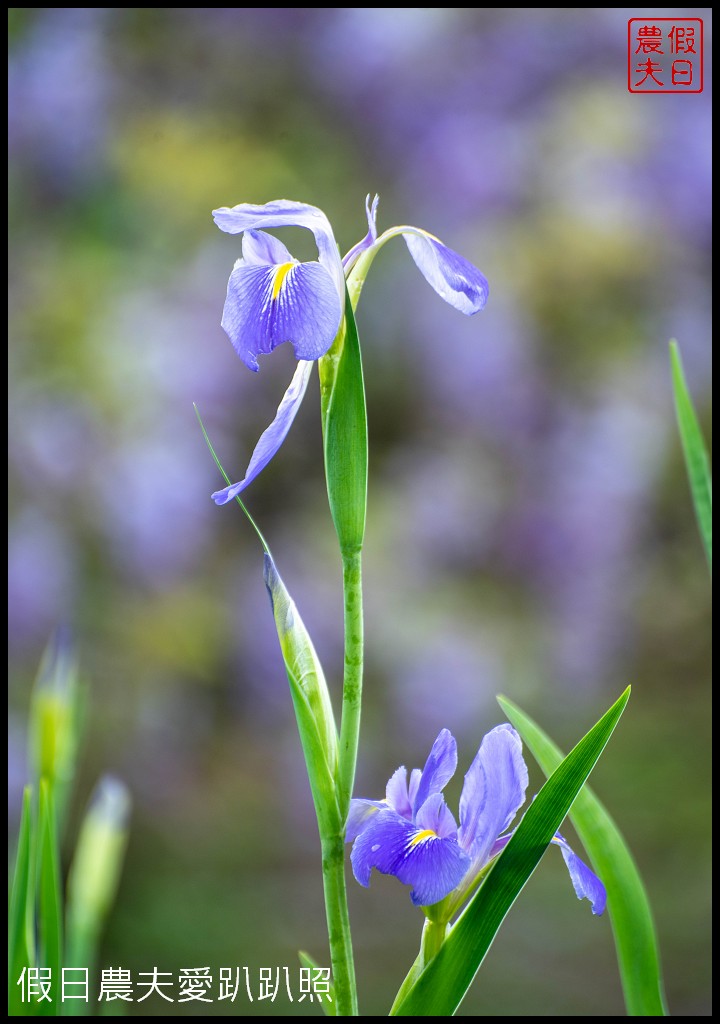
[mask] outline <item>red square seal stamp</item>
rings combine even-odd
[[[630,19],[628,23],[628,90],[634,93],[700,93],[703,89],[703,20],[695,18],[678,18],[656,17]]]

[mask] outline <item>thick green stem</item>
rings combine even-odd
[[[342,713],[340,739],[338,783],[338,803],[344,820],[347,814],[353,790],[360,730],[364,649],[361,552],[343,554],[344,623],[345,645]]]
[[[409,992],[413,987],[427,965],[439,951],[447,935],[448,929],[447,920],[440,920],[426,919],[423,928],[420,951],[408,974],[404,980],[396,996],[390,1011],[389,1016],[397,1015],[397,1009],[402,1003]]]
[[[434,921],[426,918],[423,930],[421,944],[421,950],[423,961],[423,966],[427,965],[439,951],[446,937],[448,928],[447,921]]]
[[[339,835],[322,839],[322,862],[324,891],[333,980],[335,988],[335,1016],[358,1016],[358,1009],[353,954],[346,894],[344,863],[344,837]]]
[[[353,787],[357,756],[360,723],[363,661],[363,632],[361,554],[343,555],[345,650],[343,702],[337,786],[338,802],[343,829],[341,834],[322,838],[323,872],[324,889],[332,967],[336,996],[336,1016],[358,1016],[356,986],[345,882],[344,827]]]

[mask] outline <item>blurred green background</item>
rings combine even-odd
[[[468,320],[437,299],[398,240],[377,258],[360,306],[371,438],[370,501],[366,553],[367,693],[357,793],[377,797],[397,765],[419,766],[442,725],[459,739],[460,775],[447,790],[451,807],[483,734],[502,718],[493,695],[506,692],[568,749],[630,682],[634,697],[593,781],[636,853],[655,908],[671,1013],[709,1016],[710,587],[689,497],[673,413],[667,342],[677,336],[693,395],[709,436],[710,94],[643,96],[626,91],[627,21],[646,9],[82,9],[10,8],[10,825],[15,829],[26,762],[25,729],[31,683],[49,634],[60,623],[72,628],[90,695],[75,812],[79,816],[97,775],[111,770],[131,787],[134,809],[127,865],[101,957],[103,965],[143,971],[222,966],[297,970],[298,947],[327,962],[316,828],[255,538],[236,506],[216,508],[208,497],[221,483],[195,422],[194,401],[232,478],[238,480],[292,373],[292,352],[280,349],[253,376],[237,358],[218,323],[238,241],[213,227],[212,208],[284,197],[318,205],[328,214],[343,252],[365,234],[364,195],[380,193],[379,225],[418,224],[473,260],[491,281],[485,312]],[[465,1015],[624,1015],[609,925],[575,899],[559,856],[549,854],[513,909],[461,1012]],[[340,576],[323,484],[317,385],[314,381],[286,445],[247,496],[318,648],[335,694],[342,664]],[[384,1016],[417,950],[421,920],[398,881],[376,875],[368,892],[349,880],[362,1010]],[[202,1015],[319,1014],[296,999],[202,1003]],[[126,1005],[130,1015],[196,1015],[198,1005],[152,999]],[[648,15],[704,18],[709,56],[710,8],[651,11]],[[298,230],[281,234],[296,255],[312,258],[310,245]]]

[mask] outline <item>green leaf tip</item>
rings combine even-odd
[[[221,474],[228,485],[232,483],[231,479],[225,470],[211,442],[208,434],[201,417],[197,404],[193,402],[193,408],[207,446]],[[245,515],[259,539],[265,553],[270,555],[270,549],[260,529],[241,498],[237,495],[235,500]]]
[[[669,343],[674,397],[677,420],[690,488],[700,534],[704,546],[710,572],[712,575],[712,480],[708,455],[693,403],[688,390],[678,343],[674,340]]]

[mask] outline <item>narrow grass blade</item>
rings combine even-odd
[[[302,966],[310,971],[311,980],[319,976],[315,972],[321,971],[320,965],[305,951],[299,951],[298,956]],[[328,992],[329,998],[323,998],[321,1003],[325,1016],[336,1016],[336,1009],[334,985],[330,981]]]
[[[28,785],[24,792],[15,868],[10,895],[8,945],[9,991],[8,1016],[32,1015],[28,1004],[22,1002],[22,987],[17,984],[24,969],[36,966],[34,934],[35,891],[33,858],[34,836],[34,826],[32,818],[32,790]]]
[[[63,963],[63,912],[60,873],[57,825],[50,782],[43,779],[40,783],[39,803],[38,888],[38,920],[39,964],[50,969],[50,976],[53,980],[50,1002],[43,1001],[44,1015],[60,1015],[60,1001],[58,995],[58,984]]]
[[[463,912],[440,949],[399,1004],[395,1005],[393,1015],[420,1016],[449,1016],[455,1013],[471,984],[505,916],[536,867],[601,754],[624,710],[630,695],[629,687],[556,769],[528,809],[510,841],[481,887]]]
[[[215,463],[226,483],[229,485],[233,482],[230,477],[226,472],[212,444],[199,412],[197,405],[192,404],[205,441]],[[235,500],[247,518],[258,537],[265,553],[270,554],[270,550],[262,533],[244,503],[238,495]]]
[[[570,817],[597,874],[605,885],[608,895],[608,909],[615,939],[619,967],[628,1015],[635,1016],[667,1016],[664,998],[658,945],[648,897],[628,846],[604,807],[586,786],[578,796],[570,813]],[[530,750],[546,775],[550,775],[564,759],[561,751],[537,725],[514,704],[504,697],[498,697],[499,704]]]
[[[670,345],[673,385],[677,418],[696,516],[710,571],[712,574],[712,482],[707,451],[687,385],[685,378],[679,349],[676,342],[672,341]]]

